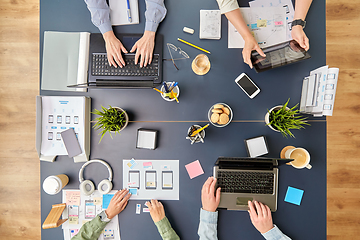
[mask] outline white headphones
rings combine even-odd
[[[85,163],[81,168],[79,172],[80,190],[84,195],[89,195],[93,193],[95,189],[95,187],[92,181],[88,180],[84,180],[83,175],[84,168],[88,165],[95,162],[100,163],[106,166],[109,172],[109,178],[101,181],[98,186],[98,189],[101,194],[105,194],[109,193],[112,189],[113,186],[111,180],[112,182],[112,172],[111,168],[105,161],[99,160],[95,159],[97,160],[91,160]]]

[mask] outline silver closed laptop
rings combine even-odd
[[[216,162],[214,168],[214,177],[217,178],[217,187],[221,187],[221,197],[218,209],[237,210],[244,211],[248,210],[248,200],[252,201],[255,200],[267,205],[273,213],[277,210],[278,188],[278,162],[276,158],[247,158],[225,157],[219,157]]]

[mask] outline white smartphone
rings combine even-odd
[[[253,98],[260,92],[260,90],[250,78],[244,73],[242,73],[235,79],[235,83],[252,99]]]

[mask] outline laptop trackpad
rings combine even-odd
[[[248,201],[252,201],[254,199],[251,197],[237,197],[236,200],[236,205],[239,206],[248,206]]]

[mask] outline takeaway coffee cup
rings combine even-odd
[[[52,195],[54,195],[60,192],[62,188],[66,186],[68,183],[69,179],[67,175],[63,174],[59,174],[59,175],[48,176],[44,181],[43,184],[43,188],[46,193]]]
[[[302,148],[291,148],[293,149],[288,149],[285,153],[285,158],[291,159],[295,159],[289,163],[294,167],[298,169],[301,169],[305,167],[309,169],[310,169],[313,167],[309,164],[310,160],[310,155],[306,149]]]
[[[210,61],[208,57],[204,54],[198,54],[194,60],[193,59],[192,66],[192,70],[193,70],[195,74],[200,75],[205,75],[210,69]]]

